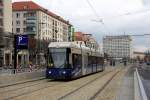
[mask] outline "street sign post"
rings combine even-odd
[[[17,56],[18,50],[21,50],[28,49],[28,35],[14,35],[14,69],[18,68],[17,67]],[[16,73],[15,69],[14,72],[15,73]]]
[[[28,35],[16,35],[16,39],[15,37],[16,41],[16,48],[20,50],[23,49],[28,49]]]

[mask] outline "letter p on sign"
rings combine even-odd
[[[22,36],[19,36],[19,44],[22,40]]]

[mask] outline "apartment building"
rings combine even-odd
[[[132,55],[132,41],[131,36],[125,35],[122,35],[118,36],[107,36],[103,38],[103,52],[109,56],[109,57],[118,58],[130,58]]]
[[[12,32],[12,7],[11,0],[0,0],[0,32]]]
[[[35,37],[41,40],[54,41],[68,41],[69,27],[70,26],[69,22],[65,20],[61,17],[53,13],[46,9],[31,1],[27,1],[23,2],[14,2],[13,5],[13,32],[19,34],[29,34],[37,36]]]
[[[12,49],[13,51],[12,42],[13,44],[12,40],[13,41],[11,36],[12,36],[11,32],[12,34],[12,4],[11,0],[0,0],[0,67],[4,66],[8,66],[8,65],[12,64]]]
[[[144,59],[146,55],[146,53],[144,52],[140,52],[134,51],[133,54],[133,59],[140,60],[144,60]]]
[[[92,35],[93,34],[88,34],[81,32],[74,32],[74,41],[83,41],[87,44],[85,45],[91,48],[98,50],[99,48],[99,46],[97,42]]]

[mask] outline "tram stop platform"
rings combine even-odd
[[[132,67],[130,67],[124,77],[122,81],[122,83],[119,90],[118,94],[116,98],[116,100],[134,100],[134,68]]]
[[[144,87],[145,82],[143,80],[143,76],[142,78],[141,72],[138,71],[138,67],[137,69],[135,65],[134,67],[130,67],[130,68],[125,75],[123,79],[123,81],[120,88],[117,97],[116,95],[116,100],[149,100],[146,93],[146,89],[144,88],[145,86]]]

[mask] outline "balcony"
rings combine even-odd
[[[36,27],[34,26],[27,26],[27,29],[26,30],[27,34],[31,35],[35,35],[36,33]]]
[[[33,26],[36,27],[36,23],[26,23],[26,26],[29,27],[31,26],[32,28]]]
[[[34,16],[29,16],[28,15],[27,20],[36,20],[38,19]]]
[[[35,17],[28,17],[26,22],[27,26],[36,26],[37,21]]]

